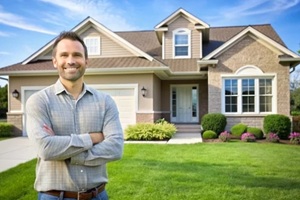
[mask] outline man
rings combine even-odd
[[[58,69],[59,78],[56,83],[32,95],[28,100],[26,106],[26,114],[27,132],[29,137],[34,143],[37,149],[38,160],[36,170],[35,188],[39,193],[38,195],[40,200],[57,199],[89,199],[98,200],[109,199],[104,186],[108,181],[106,166],[107,162],[113,161],[121,158],[123,151],[123,134],[119,118],[119,114],[115,103],[110,96],[89,87],[84,83],[83,78],[88,62],[87,48],[81,38],[73,32],[62,32],[57,38],[53,46],[53,50],[52,59],[54,67]]]

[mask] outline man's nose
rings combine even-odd
[[[67,63],[70,65],[74,65],[75,64],[75,60],[73,56],[69,56],[68,59]]]

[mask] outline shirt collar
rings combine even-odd
[[[55,84],[55,94],[58,95],[64,93],[62,92],[68,93],[67,91],[59,79],[58,79],[56,83]],[[94,94],[92,90],[84,83],[83,84],[83,89],[82,94],[86,94],[84,93],[88,92],[92,94]]]

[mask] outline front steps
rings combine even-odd
[[[202,126],[199,124],[175,124],[176,128],[177,128],[177,132],[175,133],[183,134],[194,133],[198,133],[200,134],[202,130]]]
[[[197,124],[175,124],[177,131],[174,135],[168,142],[168,144],[192,144],[199,143],[203,142],[201,135],[202,128],[201,125]]]

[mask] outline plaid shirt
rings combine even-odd
[[[38,161],[36,171],[35,189],[38,191],[59,190],[70,191],[82,191],[96,187],[100,184],[108,181],[106,166],[107,162],[120,159],[122,155],[124,142],[123,138],[123,134],[119,118],[119,114],[115,103],[110,96],[96,90],[88,87],[84,83],[84,88],[77,101],[67,92],[59,80],[55,84],[32,95],[28,100],[26,104],[26,121],[27,133],[29,137],[34,143],[37,149]],[[93,145],[88,132],[103,132],[105,140],[100,143]],[[55,136],[49,135],[43,128],[44,123],[53,129]]]

